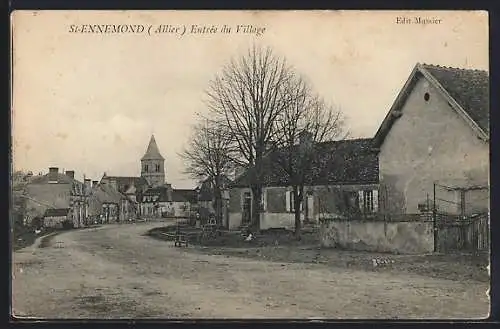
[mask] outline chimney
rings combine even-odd
[[[98,182],[99,181],[92,181],[92,188],[95,188],[97,186]]]
[[[74,179],[74,174],[76,173],[72,170],[66,170],[65,174],[69,177],[69,178]]]
[[[58,182],[58,167],[50,167],[49,170],[48,176],[49,182]]]
[[[91,190],[91,179],[85,178],[84,181],[85,191],[87,192]]]

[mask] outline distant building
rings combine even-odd
[[[64,173],[59,173],[59,168],[55,167],[51,167],[48,174],[35,176],[31,177],[26,187],[27,197],[27,208],[31,214],[27,215],[31,217],[43,217],[48,209],[69,209],[68,220],[72,223],[74,227],[82,227],[85,223],[88,216],[88,197],[90,194],[91,187],[89,179],[83,183],[74,178],[75,172],[68,170]]]
[[[165,169],[164,165],[165,161],[158,148],[154,135],[152,135],[145,154],[141,159],[141,177],[145,178],[151,187],[162,186],[165,184]]]
[[[56,228],[62,228],[64,225],[64,223],[70,221],[71,210],[70,208],[54,209],[50,208],[45,211],[43,218],[43,226],[45,227]]]

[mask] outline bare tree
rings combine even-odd
[[[187,166],[184,172],[196,179],[209,182],[213,189],[214,193],[216,213],[216,217],[219,224],[221,224],[222,214],[222,200],[223,176],[231,169],[232,157],[234,149],[225,129],[214,122],[206,119],[194,126],[193,132],[189,143],[180,154]]]
[[[261,210],[262,180],[262,161],[266,151],[266,146],[274,137],[274,123],[277,118],[287,106],[290,101],[287,86],[293,77],[293,69],[289,66],[284,58],[275,55],[270,48],[262,48],[254,45],[245,56],[231,60],[210,83],[207,93],[207,104],[212,114],[225,128],[238,151],[235,160],[238,164],[253,168],[250,186],[253,196],[253,207],[252,222],[254,227],[259,228],[259,214]]]
[[[288,105],[280,114],[275,121],[274,127],[275,135],[270,147],[269,153],[272,163],[278,165],[285,174],[287,180],[292,188],[291,208],[294,210],[296,238],[300,238],[301,222],[301,206],[305,201],[304,186],[312,183],[311,178],[315,166],[321,166],[318,155],[319,151],[318,146],[323,142],[347,138],[348,134],[345,129],[344,117],[341,111],[334,106],[328,104],[321,98],[311,92],[311,87],[299,76],[289,81],[288,88],[289,100]]]

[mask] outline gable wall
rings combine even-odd
[[[426,79],[421,77],[408,97],[402,109],[403,114],[393,125],[380,149],[379,160],[379,171],[381,186],[381,207],[385,205],[385,212],[389,214],[410,214],[418,212],[418,203],[425,202],[428,194],[432,200],[433,190],[433,181],[437,181],[444,185],[456,185],[487,184],[489,167],[489,143],[479,140],[466,121],[462,119],[448,103]],[[436,196],[454,202],[458,201],[456,194],[438,189]],[[443,210],[450,212],[457,212],[457,205],[450,203],[437,204]],[[424,100],[424,93],[429,93],[430,97],[429,101]]]

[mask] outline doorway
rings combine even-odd
[[[242,224],[249,224],[251,223],[252,213],[252,197],[251,192],[244,192],[243,196],[242,215]]]

